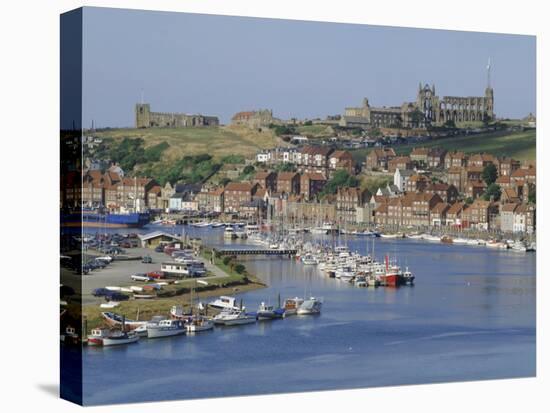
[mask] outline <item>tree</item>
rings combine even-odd
[[[228,256],[226,256],[225,258],[224,256],[222,263],[223,261],[223,264],[227,266],[231,262],[232,258]]]
[[[468,205],[471,205],[473,203],[473,199],[470,197],[469,197],[465,199],[465,203]]]
[[[536,204],[536,189],[534,186],[531,188],[529,188],[528,202],[534,204]]]
[[[236,264],[234,268],[235,272],[239,273],[237,274],[242,274],[245,270],[245,266],[242,264]]]
[[[497,201],[500,199],[501,193],[501,189],[499,185],[495,183],[491,183],[488,187],[484,195],[484,199],[487,200],[492,200],[490,199]]]
[[[324,188],[322,192],[323,195],[328,194],[332,194],[336,193],[339,187],[355,187],[359,186],[359,180],[355,177],[351,175],[345,170],[339,170],[334,173],[332,178],[328,181]]]
[[[495,182],[497,178],[497,170],[496,166],[492,163],[491,163],[484,167],[482,174],[482,177],[485,183],[489,186]]]

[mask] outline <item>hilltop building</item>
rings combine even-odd
[[[219,126],[219,119],[215,116],[207,116],[199,114],[194,115],[179,113],[169,113],[151,112],[150,108],[150,104],[140,103],[135,105],[135,128],[149,128],[156,127],[177,128],[194,127]]]
[[[419,128],[429,125],[440,126],[450,122],[456,123],[491,120],[495,118],[494,109],[494,96],[493,89],[490,84],[490,63],[487,67],[487,86],[483,96],[469,96],[465,97],[447,96],[440,97],[436,95],[435,85],[419,84],[416,101],[412,102],[406,102],[399,106],[385,107],[376,107],[370,106],[368,99],[364,97],[362,106],[345,108],[344,113],[339,122],[341,127],[374,127],[378,128],[385,127],[412,127]]]

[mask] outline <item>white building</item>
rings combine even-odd
[[[410,176],[414,174],[416,172],[413,170],[404,170],[396,169],[395,174],[394,172],[393,182],[396,187],[402,192],[405,190],[407,182]]]

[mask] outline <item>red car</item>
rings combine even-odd
[[[161,271],[152,271],[147,273],[147,276],[151,278],[158,279],[163,278],[163,272]]]

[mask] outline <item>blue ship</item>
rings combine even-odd
[[[100,213],[88,211],[82,211],[82,214],[78,213],[66,214],[61,217],[61,225],[65,227],[77,226],[101,228],[140,228],[149,223],[150,219],[150,216],[148,212],[144,213]]]

